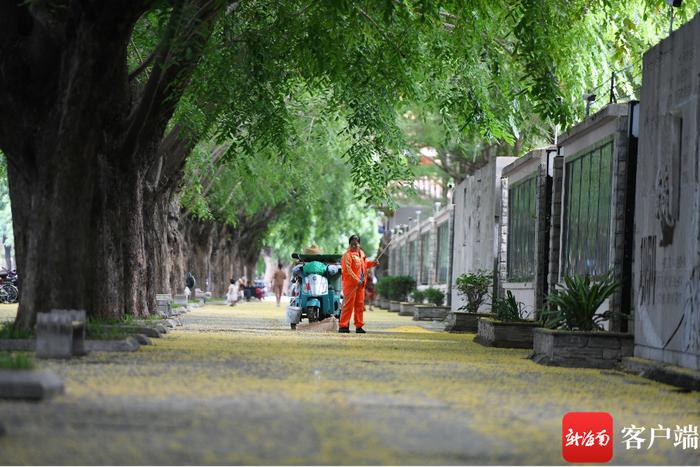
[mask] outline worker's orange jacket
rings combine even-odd
[[[362,277],[363,283],[362,287],[366,284],[367,274],[367,269],[375,266],[378,264],[376,261],[368,260],[364,252],[360,249],[356,250],[348,249],[341,258],[342,276],[343,290],[350,290],[349,288],[357,285]]]

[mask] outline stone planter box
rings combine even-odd
[[[630,334],[607,332],[591,332],[552,330],[543,328],[535,328],[533,332],[533,360],[538,363],[555,366],[597,368],[611,368],[617,366],[622,357],[633,356],[634,336]]]
[[[415,311],[416,304],[412,302],[400,302],[399,311],[399,315],[402,316],[413,316]]]
[[[391,312],[399,312],[400,310],[400,302],[398,301],[390,301],[388,310]]]
[[[422,321],[430,321],[428,320],[440,321],[444,320],[450,312],[450,307],[431,305],[415,305],[415,311],[413,317],[414,320]]]
[[[454,312],[448,312],[445,321],[445,331],[452,332],[469,332],[476,333],[478,329],[478,320],[482,317],[492,317],[492,314],[480,313]]]
[[[478,333],[474,341],[485,346],[507,348],[533,348],[533,329],[538,328],[541,324],[534,322],[505,322],[490,318],[485,318],[481,317],[478,322]]]
[[[378,307],[383,309],[388,310],[389,308],[389,300],[388,300],[384,298],[378,298],[376,301]]]

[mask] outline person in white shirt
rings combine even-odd
[[[226,297],[227,304],[230,306],[234,306],[238,299],[238,289],[237,282],[232,278],[229,285]]]

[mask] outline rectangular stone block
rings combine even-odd
[[[447,317],[450,312],[450,307],[439,306],[431,305],[416,305],[413,316],[413,320],[434,321],[441,321],[447,318]]]
[[[36,347],[36,339],[0,339],[0,351],[35,351]]]
[[[40,400],[48,398],[58,394],[63,393],[64,389],[63,381],[55,373],[50,371],[18,370],[0,369],[0,398]]]
[[[86,347],[88,351],[99,352],[132,352],[138,350],[140,346],[137,340],[132,337],[120,340],[86,340]]]
[[[577,332],[542,329],[536,329],[533,334],[533,347],[534,351],[533,358],[537,363],[559,366],[599,368],[610,368],[616,365],[623,357],[628,356],[622,349],[629,350],[634,336],[620,333],[590,332]],[[582,339],[588,345],[581,346]]]
[[[73,354],[73,330],[71,317],[66,314],[42,313],[38,313],[37,318],[36,331],[37,335],[36,354],[37,358],[71,358]]]
[[[478,333],[475,339],[476,342],[486,346],[506,348],[532,348],[533,344],[532,331],[540,325],[533,322],[503,322],[490,318],[480,318],[478,324]]]
[[[399,315],[402,316],[413,316],[414,314],[415,308],[415,304],[410,302],[400,302],[399,307]]]

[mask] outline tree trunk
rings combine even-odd
[[[167,161],[158,149],[166,126],[192,74],[223,3],[206,0],[188,0],[174,3],[168,24],[156,51],[149,77],[143,87],[131,81],[127,65],[127,47],[134,25],[140,16],[153,4],[141,1],[70,2],[66,7],[57,7],[51,2],[23,2],[17,0],[0,2],[0,136],[0,147],[7,157],[15,239],[16,260],[22,283],[17,325],[29,329],[36,320],[36,313],[58,308],[85,309],[89,316],[120,318],[126,314],[147,315],[154,302],[154,293],[166,283],[165,274],[154,264],[165,257],[165,251],[158,251],[149,268],[148,257],[165,233],[162,215],[168,192],[162,190],[158,182],[149,188],[149,177],[156,162],[168,167],[171,178],[165,186],[175,186],[182,153]]]
[[[12,202],[17,268],[23,278],[17,324],[22,327],[32,327],[37,313],[59,308],[88,310],[90,315],[111,318],[123,317],[125,313],[140,315],[148,314],[145,292],[146,253],[144,247],[143,196],[139,173],[131,170],[123,171],[109,164],[101,157],[63,157],[64,151],[59,143],[34,150],[53,151],[55,163],[43,165],[29,178],[12,163],[7,168]],[[86,141],[87,152],[91,152],[90,143]]]

